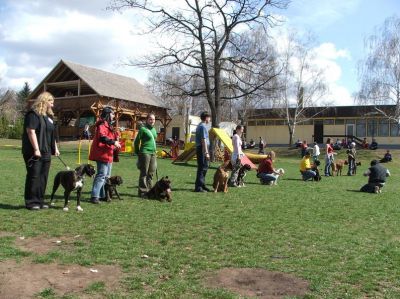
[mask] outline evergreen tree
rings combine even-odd
[[[28,82],[25,82],[23,88],[17,93],[19,109],[20,111],[24,110],[25,107],[27,102],[27,99],[31,92],[32,92]]]

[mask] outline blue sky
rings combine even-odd
[[[310,30],[314,32],[321,43],[333,43],[337,49],[344,49],[349,52],[351,59],[343,58],[337,59],[337,63],[342,67],[342,75],[338,83],[344,86],[352,93],[358,89],[357,70],[356,70],[358,61],[364,57],[364,39],[373,33],[375,27],[381,26],[386,18],[400,12],[400,0],[384,0],[378,1],[356,0],[341,1],[323,0],[293,0],[287,11],[288,25],[303,30]]]
[[[104,10],[110,0],[17,0],[0,0],[0,87],[21,88],[24,81],[28,81],[34,88],[60,59],[64,59],[133,77],[142,83],[146,81],[147,71],[121,66],[120,62],[126,58],[147,53],[152,44],[150,39],[131,34],[139,24],[135,15],[130,12],[119,14]],[[317,40],[315,47],[319,57],[316,63],[326,66],[330,77],[331,100],[337,105],[352,104],[351,94],[358,90],[357,71],[357,64],[364,54],[364,38],[373,33],[375,27],[382,25],[385,19],[400,11],[400,0],[367,1],[363,0],[292,0],[288,9],[277,12],[287,20],[281,28],[294,28],[300,32],[312,30]]]

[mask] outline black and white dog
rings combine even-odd
[[[76,206],[77,211],[83,211],[80,205],[81,191],[83,187],[84,183],[84,175],[91,177],[95,174],[95,170],[93,166],[89,164],[83,164],[75,169],[76,170],[61,171],[57,173],[54,179],[53,191],[52,191],[50,204],[53,206],[54,204],[53,200],[55,192],[56,192],[60,184],[64,187],[64,197],[65,201],[63,210],[68,212],[68,204],[70,195],[72,191],[77,190],[77,208]]]
[[[242,187],[244,187],[245,186],[244,181],[245,175],[246,177],[247,172],[251,170],[251,166],[248,164],[244,164],[246,165],[241,166],[238,172],[237,180],[236,181],[236,185]]]
[[[106,201],[109,202],[112,200],[113,194],[116,194],[118,199],[121,200],[121,198],[117,190],[117,186],[121,185],[123,182],[123,181],[121,176],[113,176],[111,177],[106,179],[105,185]]]

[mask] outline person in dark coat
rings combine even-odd
[[[44,197],[47,184],[49,171],[51,162],[51,155],[60,155],[55,139],[55,127],[52,119],[53,115],[54,97],[48,92],[42,92],[34,102],[31,109],[25,114],[22,141],[22,152],[26,167],[27,173],[25,183],[25,189],[24,196],[26,209],[33,210],[47,209],[49,207],[44,202]]]
[[[114,111],[109,107],[105,107],[95,125],[96,128],[92,144],[90,149],[89,160],[97,162],[97,169],[93,184],[91,195],[91,203],[98,204],[100,203],[99,199],[106,197],[104,186],[107,178],[111,176],[111,172],[114,155],[114,148],[120,149],[121,146],[118,140],[119,136],[112,124],[114,121]]]
[[[370,164],[371,166],[364,174],[364,176],[368,176],[369,177],[368,182],[367,184],[363,186],[360,190],[361,192],[376,193],[381,193],[381,189],[385,186],[386,178],[391,175],[390,174],[389,170],[384,167],[376,160],[372,160]]]

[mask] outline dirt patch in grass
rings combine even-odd
[[[96,282],[104,282],[104,290],[111,291],[117,287],[122,275],[121,269],[117,266],[101,265],[89,267],[84,267],[77,265],[39,264],[33,264],[27,261],[20,263],[8,260],[0,263],[0,298],[32,298],[39,293],[50,289],[56,294],[60,296],[68,294],[79,294],[83,292]]]
[[[15,244],[20,250],[32,252],[38,254],[45,254],[52,250],[63,249],[69,249],[73,247],[75,242],[81,240],[81,236],[67,237],[59,237],[61,238],[39,236],[30,238],[26,237],[17,237],[15,243]]]
[[[234,268],[224,268],[215,273],[208,275],[205,281],[206,285],[215,288],[222,288],[239,294],[245,296],[269,299],[278,299],[283,298],[286,296],[304,296],[309,290],[309,283],[302,279],[296,277],[292,275],[279,272],[273,272],[262,269],[244,268],[240,269]]]

